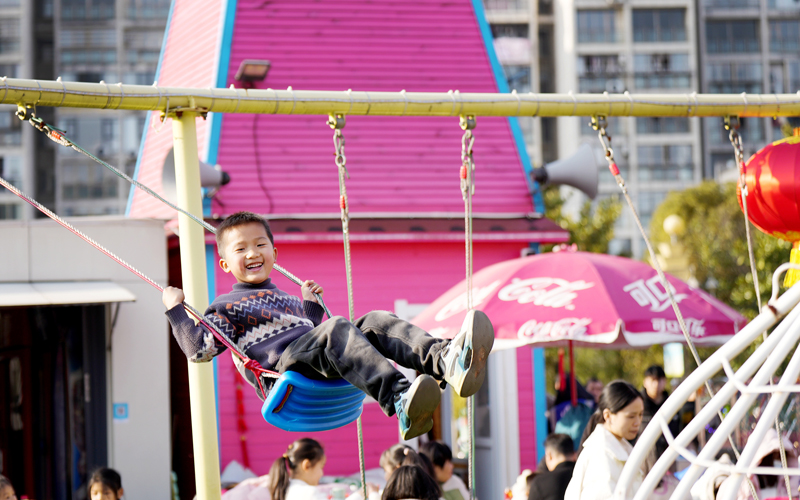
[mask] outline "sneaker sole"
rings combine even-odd
[[[480,310],[471,310],[465,321],[466,330],[472,333],[465,340],[465,346],[472,344],[471,352],[466,353],[467,359],[465,364],[466,368],[457,379],[450,382],[457,394],[463,398],[472,396],[479,390],[485,380],[486,372],[486,364],[494,342],[494,329],[487,315]]]
[[[436,380],[427,375],[420,375],[414,382],[409,389],[409,402],[406,414],[412,423],[405,433],[402,433],[402,439],[407,440],[419,436],[431,430],[433,425],[432,415],[439,405],[441,397],[441,392]]]

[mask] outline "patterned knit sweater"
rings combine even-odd
[[[282,353],[290,343],[320,324],[323,314],[323,308],[315,302],[302,300],[279,289],[268,279],[261,284],[235,283],[230,293],[217,297],[205,312],[205,320],[219,328],[233,344],[237,345],[250,358],[256,360],[266,369],[274,369]],[[213,334],[201,325],[196,325],[186,312],[183,305],[179,304],[165,313],[173,328],[173,334],[184,353],[191,362],[206,362],[227,348],[215,338]]]

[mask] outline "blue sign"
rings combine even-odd
[[[127,403],[113,403],[113,416],[114,420],[119,421],[127,421],[129,417],[129,411]]]

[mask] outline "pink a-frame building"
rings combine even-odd
[[[480,0],[426,1],[201,0],[174,0],[157,75],[160,86],[266,88],[317,90],[508,92],[495,56]],[[457,117],[351,117],[344,128],[350,199],[355,310],[358,315],[374,309],[390,310],[409,317],[464,277],[463,206],[459,185],[461,134]],[[347,315],[347,305],[337,177],[331,131],[324,116],[213,114],[197,123],[201,159],[221,166],[233,180],[206,202],[207,218],[219,218],[243,209],[265,214],[272,220],[280,264],[302,278],[312,278],[326,286],[326,302],[334,313]],[[530,243],[566,241],[567,233],[540,215],[544,208],[534,186],[527,179],[530,166],[516,119],[479,117],[476,130],[475,269],[518,256]],[[488,474],[507,484],[523,468],[534,468],[543,434],[543,358],[528,348],[497,354],[486,415],[490,438],[480,444],[478,455],[503,471]],[[261,419],[259,399],[246,386],[242,402],[235,394],[240,381],[227,354],[216,359],[221,466],[236,460],[261,475],[298,435],[272,428]],[[156,123],[146,131],[136,172],[137,180],[160,190],[163,164],[172,143],[171,134]],[[324,444],[328,455],[326,474],[350,474],[358,470],[356,431],[354,424],[313,436]],[[379,454],[398,440],[396,419],[385,417],[375,404],[366,404],[363,416],[367,467],[377,467]],[[176,214],[144,194],[132,190],[128,210],[129,217],[172,219]],[[270,60],[270,70],[265,80],[246,85],[233,77],[245,59]],[[217,256],[209,237],[210,295],[228,291],[232,279],[215,267]],[[441,431],[447,440],[453,432],[446,405]],[[274,278],[281,288],[299,293],[296,287],[278,275]],[[173,392],[186,390],[173,382]]]

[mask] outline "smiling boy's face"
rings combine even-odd
[[[261,284],[269,277],[277,257],[277,252],[269,238],[263,224],[252,222],[228,228],[223,236],[222,254],[219,263],[221,268],[227,273],[232,273],[239,283]]]

